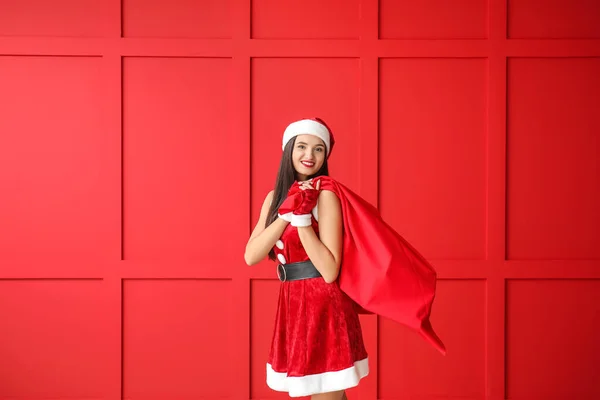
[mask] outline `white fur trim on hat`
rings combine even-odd
[[[282,150],[284,149],[288,141],[297,135],[306,134],[310,134],[319,137],[325,144],[328,155],[330,151],[330,133],[326,126],[316,121],[308,119],[304,119],[291,123],[284,132],[282,144]]]

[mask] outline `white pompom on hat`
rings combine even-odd
[[[310,134],[319,137],[325,144],[327,152],[327,158],[331,154],[335,141],[333,134],[324,121],[319,118],[314,118],[310,119],[304,119],[291,123],[284,131],[282,143],[282,150],[285,149],[286,144],[295,136],[303,134]]]

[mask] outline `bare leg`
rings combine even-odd
[[[345,391],[335,391],[337,392],[332,392],[316,394],[311,396],[311,400],[347,400],[346,396],[345,395]]]

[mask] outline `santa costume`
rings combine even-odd
[[[278,276],[281,281],[274,330],[267,365],[267,385],[274,390],[288,392],[290,398],[347,389],[356,386],[369,372],[368,355],[364,345],[358,313],[375,313],[405,325],[419,333],[444,355],[445,347],[433,330],[429,318],[435,293],[436,273],[432,266],[403,238],[382,219],[377,209],[342,184],[327,176],[318,176],[313,179],[313,188],[320,180],[320,190],[330,190],[336,194],[341,203],[343,232],[342,261],[338,278],[334,283],[326,283],[309,259],[299,238],[298,227],[311,225],[318,237],[318,206],[308,212],[297,212],[305,197],[316,192],[301,190],[298,181],[293,184],[279,210],[279,217],[290,221],[273,248],[278,262]],[[290,124],[284,132],[282,150],[290,139],[301,134],[311,134],[323,139],[328,158],[335,142],[331,131],[321,119],[305,119]]]

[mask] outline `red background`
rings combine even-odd
[[[0,0],[0,399],[247,399],[288,398],[265,387],[265,364],[273,323],[278,283],[271,261],[252,268],[244,265],[243,250],[264,197],[275,181],[282,132],[289,121],[319,115],[332,127],[338,141],[331,162],[331,174],[379,207],[385,219],[432,261],[440,277],[432,321],[449,350],[445,358],[401,325],[373,316],[362,318],[372,372],[349,396],[364,399],[599,399],[600,253],[600,180],[598,174],[600,114],[600,2],[589,0],[466,0],[446,1],[342,0],[82,1]]]

